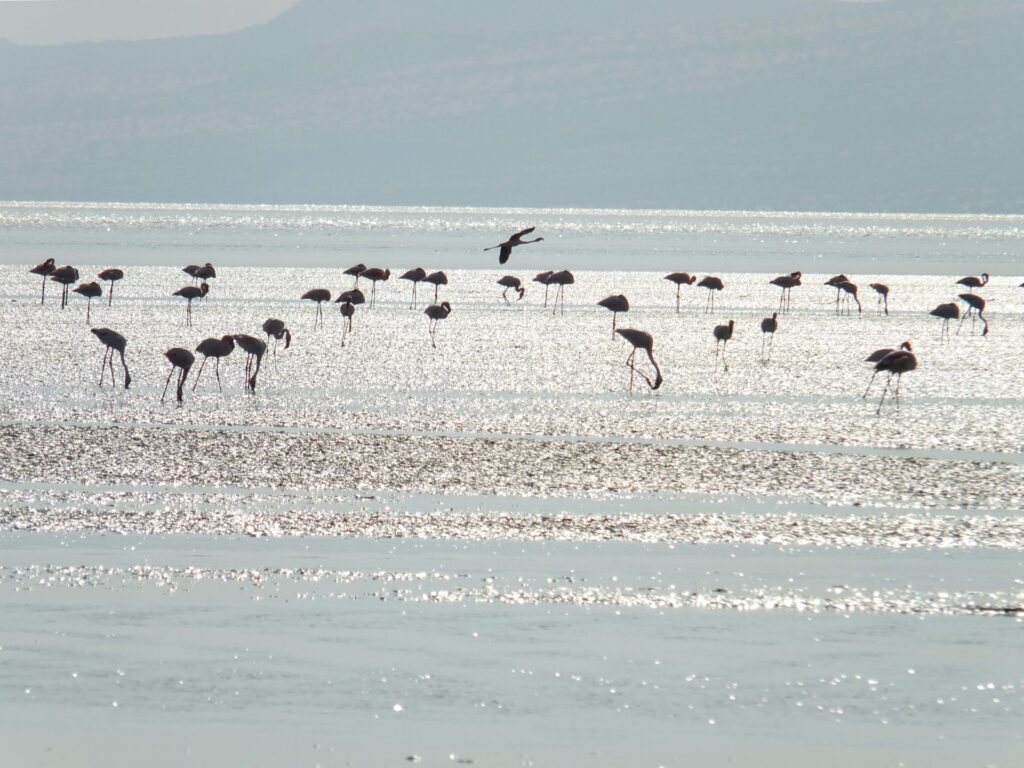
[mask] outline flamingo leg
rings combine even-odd
[[[110,375],[111,382],[112,386],[116,386],[114,379],[113,364],[112,365],[113,353],[113,348],[111,348],[109,354],[107,358]]]
[[[875,370],[872,375],[867,388],[861,399],[866,399],[868,393],[879,371]]]
[[[114,284],[114,281],[111,281],[110,284],[108,295],[108,307],[111,306],[112,302],[112,296]]]
[[[160,402],[164,402],[164,401],[171,377],[173,374],[176,367],[172,365],[165,384],[165,388],[163,391]]]
[[[108,347],[105,350],[103,360],[101,364],[101,376],[99,381],[99,385],[102,386],[107,364],[107,356],[112,354],[112,349]]]
[[[206,362],[208,359],[208,357],[204,357],[203,361],[202,361],[196,377],[193,384],[192,390],[195,392]]]
[[[548,301],[548,295],[549,285],[545,283],[545,291],[544,308],[546,308]]]
[[[677,315],[680,311],[680,300],[681,284],[677,283],[676,305],[676,309]]]
[[[629,391],[632,393],[634,388],[635,368],[634,363],[636,351],[636,346],[627,358],[626,364],[630,369],[630,387]]]
[[[504,301],[506,305],[510,305],[510,303],[507,298],[507,292],[508,288],[506,287],[503,291],[501,296]]]
[[[41,305],[45,305],[45,289],[47,278],[45,275],[42,278],[42,286],[41,301]]]
[[[612,324],[611,337],[613,341],[615,340],[616,322],[617,316],[617,312],[613,312],[613,319]]]
[[[887,380],[886,385],[883,389],[883,393],[876,411],[876,415],[880,414],[880,412],[886,396],[890,390],[892,375],[891,372]]]
[[[219,358],[215,358],[215,373],[218,384],[219,391],[222,392],[222,388],[221,381],[219,377]]]

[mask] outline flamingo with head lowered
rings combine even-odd
[[[119,354],[124,372],[124,388],[128,389],[131,382],[131,378],[128,369],[125,358],[126,340],[124,336],[108,328],[95,328],[90,330],[106,348],[101,369],[100,385],[102,386],[106,367],[109,365],[111,381],[112,386],[114,382],[112,357],[115,350]]]
[[[628,328],[624,329],[617,329],[617,333],[634,347],[626,361],[626,366],[630,368],[630,392],[633,392],[634,376],[638,372],[652,390],[657,390],[663,383],[662,373],[653,355],[653,338],[651,334],[637,329]],[[635,357],[638,349],[642,349],[646,352],[651,363],[655,367],[656,377],[653,383],[647,375],[635,367]]]

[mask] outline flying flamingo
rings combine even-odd
[[[890,289],[888,285],[880,283],[870,283],[870,287],[878,294],[878,303],[880,307],[880,312],[884,302],[884,314],[888,317],[888,298],[890,291]]]
[[[552,271],[547,271],[536,274],[532,281],[545,285],[545,294],[544,307],[546,308],[548,300],[548,288],[550,284],[550,278],[553,273]]]
[[[841,291],[845,294],[843,298],[844,305],[848,314],[850,314],[850,308],[849,303],[851,296],[858,306],[858,314],[862,314],[862,306],[858,297],[858,289],[857,285],[850,281],[843,281],[835,284],[837,291]],[[838,303],[837,310],[838,312]]]
[[[438,321],[446,319],[449,315],[451,311],[450,303],[446,301],[438,305],[430,305],[424,311],[430,320],[429,325],[429,332],[431,337],[432,347],[436,348],[435,338],[436,334]]]
[[[360,277],[370,280],[372,284],[371,297],[369,305],[372,308],[375,304],[376,285],[378,281],[387,281],[390,276],[390,269],[370,268],[360,273]]]
[[[663,383],[662,373],[653,355],[653,337],[647,332],[631,328],[621,329],[615,331],[634,347],[626,361],[626,366],[630,368],[630,392],[633,392],[634,376],[638,372],[644,379],[651,390],[657,390]],[[635,367],[635,357],[638,349],[644,349],[656,371],[656,378],[654,382],[644,373]]]
[[[41,304],[45,304],[45,289],[47,278],[55,271],[55,261],[52,257],[29,269],[30,273],[42,276],[42,289]]]
[[[416,302],[417,285],[426,278],[427,274],[424,269],[418,267],[407,271],[398,278],[412,281],[412,297],[410,308],[414,310]]]
[[[561,270],[563,271],[553,272],[548,279],[549,283],[559,286],[555,297],[553,314],[557,312],[559,300],[561,297],[561,311],[564,316],[564,287],[575,282],[574,276],[570,270]]]
[[[954,303],[944,303],[931,310],[929,314],[943,319],[943,325],[940,334],[940,343],[944,337],[949,339],[949,326],[950,320],[959,319],[960,313],[958,305]]]
[[[204,282],[197,287],[193,285],[182,287],[171,295],[183,297],[187,300],[186,319],[188,328],[192,326],[192,300],[206,296],[209,291],[209,285]]]
[[[530,227],[512,235],[508,240],[496,246],[484,249],[485,252],[496,248],[500,248],[499,255],[499,264],[505,264],[508,260],[513,248],[525,244],[542,241],[545,238],[539,237],[529,241],[521,239],[535,230],[535,227]]]
[[[975,315],[982,320],[984,324],[982,336],[988,336],[989,324],[983,313],[986,305],[985,300],[981,297],[972,293],[959,294],[959,298],[965,302],[968,306],[967,312],[962,315],[957,333],[958,334],[964,321],[968,316],[972,316],[972,336],[974,331]]]
[[[760,327],[762,332],[762,340],[761,357],[764,358],[765,341],[769,340],[768,359],[770,359],[773,346],[774,335],[778,328],[777,316],[778,312],[773,312],[772,317],[762,319]]]
[[[615,337],[617,314],[629,312],[629,303],[627,299],[623,294],[609,296],[596,303],[613,312],[612,333],[612,341]]]
[[[87,323],[90,323],[91,311],[91,298],[102,297],[102,288],[95,282],[89,282],[77,286],[71,291],[88,298],[87,309]]]
[[[49,278],[63,286],[61,304],[61,310],[66,307],[68,299],[69,286],[78,281],[79,277],[79,273],[77,269],[71,266],[62,266],[53,270]]]
[[[982,273],[981,278],[974,276],[968,276],[960,279],[954,284],[964,286],[972,289],[976,289],[985,286],[989,281],[989,273]]]
[[[696,275],[691,275],[685,272],[673,272],[663,278],[670,281],[677,285],[676,300],[676,312],[680,313],[680,291],[682,285],[693,285],[696,281]]]
[[[219,339],[214,337],[207,338],[200,342],[195,351],[202,354],[204,358],[197,373],[192,389],[195,391],[201,376],[206,361],[212,356],[215,360],[215,373],[220,391],[222,391],[221,381],[219,377],[219,360],[229,355],[235,348],[234,338],[230,335],[225,335]]]
[[[698,287],[703,287],[708,289],[708,299],[706,304],[705,313],[714,312],[714,292],[724,290],[724,283],[720,278],[713,276],[707,276],[698,283]]]
[[[892,378],[896,376],[897,382],[893,396],[896,403],[897,412],[899,411],[900,393],[900,386],[903,373],[917,369],[917,357],[909,350],[900,349],[889,354],[877,362],[875,366],[876,371],[887,371],[889,375],[876,414],[880,414],[886,395],[891,389]]]
[[[110,283],[108,301],[108,306],[111,306],[114,283],[124,278],[124,271],[118,268],[107,268],[96,275],[103,281],[107,281]]]
[[[344,270],[343,274],[354,276],[355,280],[353,287],[357,287],[358,285],[359,278],[366,269],[365,264],[359,263]]]
[[[779,276],[769,281],[772,284],[778,286],[782,289],[780,297],[779,312],[788,312],[790,307],[792,288],[801,285],[802,274],[799,270],[788,275]]]
[[[832,287],[836,287],[837,292],[836,295],[836,311],[838,315],[839,309],[840,295],[841,289],[837,286],[841,283],[851,282],[845,274],[838,274],[826,280],[824,284]]]
[[[727,342],[732,339],[735,321],[731,319],[728,324],[718,325],[713,330],[713,334],[716,340],[716,347],[715,351],[716,357],[715,370],[717,371],[719,356],[719,351],[721,348],[721,358],[724,365],[724,370],[728,371],[728,367],[725,355],[725,351]]]
[[[513,289],[518,292],[518,297],[517,301],[522,300],[526,289],[522,286],[521,281],[518,277],[510,275],[505,275],[497,280],[497,284],[504,287],[501,297],[507,305],[511,304],[506,296],[509,289]]]
[[[330,302],[331,294],[329,290],[321,288],[309,290],[302,295],[301,299],[315,301],[317,306],[314,327],[315,330],[318,326],[323,327],[323,323],[322,302]]]
[[[438,300],[438,292],[440,285],[448,285],[448,279],[446,273],[442,271],[437,271],[427,275],[424,279],[424,281],[434,285],[435,289],[434,302],[436,304]]]
[[[285,341],[285,349],[290,348],[291,336],[290,332],[285,325],[284,321],[276,318],[268,318],[262,325],[262,329],[267,335],[267,342],[269,345],[270,337],[274,338],[273,354],[276,358],[276,349],[278,341],[283,338]]]
[[[163,353],[165,357],[171,364],[171,368],[168,375],[164,390],[161,397],[161,403],[164,401],[171,377],[177,368],[179,372],[177,382],[177,403],[183,403],[183,387],[192,366],[195,360],[193,353],[186,349],[177,347],[168,350]]]
[[[256,380],[261,364],[262,359],[268,346],[262,340],[246,334],[237,334],[233,336],[235,342],[243,351],[247,353],[245,371],[246,391],[255,394],[256,386]]]
[[[864,362],[877,363],[893,352],[898,350],[890,348],[883,348],[873,351],[865,360]],[[879,371],[876,367],[873,373],[862,399],[866,399],[868,393]],[[903,342],[898,349],[909,351],[913,351],[910,340]]]
[[[128,390],[131,380],[125,358],[126,340],[124,336],[108,328],[95,328],[90,330],[106,348],[101,369],[100,385],[102,386],[106,367],[109,365],[112,385],[114,384],[112,361],[113,352],[118,351],[124,372],[124,388]]]

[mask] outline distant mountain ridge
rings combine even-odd
[[[330,0],[304,0],[267,24],[220,36],[138,42],[29,47],[0,45],[0,198],[225,202],[285,202],[762,209],[1020,212],[1024,207],[1024,154],[1018,135],[1024,120],[1024,3],[1007,0],[853,3],[800,0],[688,3],[659,0],[494,4],[457,0],[428,4],[384,0],[367,5]]]

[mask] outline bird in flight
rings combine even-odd
[[[496,248],[500,248],[499,255],[499,264],[506,264],[514,247],[525,244],[541,241],[545,238],[539,237],[529,241],[521,239],[535,230],[535,227],[530,227],[512,235],[508,240],[496,246],[484,249],[485,252]]]

